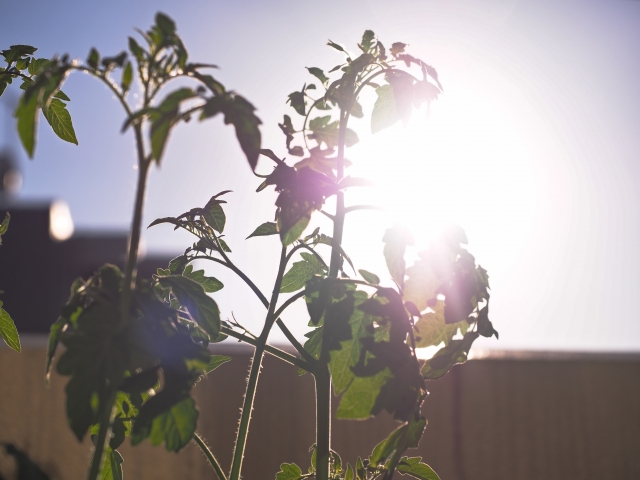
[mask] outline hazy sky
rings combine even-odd
[[[0,20],[0,48],[19,43],[36,45],[43,57],[66,52],[83,60],[94,45],[106,56],[124,49],[135,26],[146,29],[159,9],[173,17],[193,60],[221,65],[217,78],[255,103],[263,123],[264,146],[283,154],[284,141],[276,124],[290,109],[284,104],[287,94],[311,80],[303,67],[332,68],[342,57],[324,44],[329,38],[353,50],[364,29],[373,29],[385,45],[400,41],[438,70],[445,94],[427,111],[417,112],[408,127],[397,126],[371,138],[366,124],[355,125],[362,142],[346,154],[354,162],[353,173],[374,179],[377,189],[361,195],[388,208],[384,215],[361,214],[347,230],[346,248],[358,267],[383,273],[381,235],[393,221],[408,225],[422,244],[443,225],[455,221],[468,231],[469,249],[490,273],[492,292],[492,319],[502,339],[478,342],[484,348],[640,350],[640,321],[636,308],[640,290],[639,166],[640,142],[640,2],[628,0],[584,1],[453,0],[320,2],[288,1],[39,1],[3,2]],[[30,161],[20,152],[24,182],[21,199],[63,199],[69,204],[77,230],[128,228],[136,176],[132,135],[119,135],[123,112],[106,88],[88,76],[72,75],[65,86],[80,146],[62,143],[42,124],[35,160]],[[152,173],[144,222],[204,205],[211,195],[228,188],[228,238],[238,262],[268,292],[278,248],[276,238],[242,240],[259,224],[273,218],[273,193],[251,194],[259,182],[251,175],[230,128],[218,120],[179,127],[172,138],[161,169]],[[227,284],[226,295],[217,296],[225,317],[233,313],[243,323],[256,328],[264,311],[244,287],[226,274],[210,270]],[[156,227],[145,234],[148,251],[180,253],[192,240],[165,227]],[[12,101],[9,91],[1,100],[0,144],[19,148],[8,120]],[[284,318],[295,332],[304,332],[304,310],[299,310]],[[258,168],[269,172],[271,165],[262,160]]]

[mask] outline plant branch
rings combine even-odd
[[[324,215],[328,218],[333,221],[335,221],[335,216],[324,211],[325,210],[320,210],[320,213]]]
[[[112,427],[113,415],[115,400],[116,400],[117,390],[114,389],[112,393],[107,398],[104,411],[103,416],[100,420],[100,426],[94,451],[92,456],[91,465],[89,472],[88,480],[97,480],[102,468],[102,464],[104,455],[104,451],[106,440],[110,435]]]
[[[292,345],[306,362],[308,362],[307,367],[301,367],[310,372],[313,371],[313,367],[317,361],[304,347],[293,335],[280,318],[276,322],[276,323],[289,341]]]
[[[119,100],[121,104],[126,112],[128,117],[132,117],[132,112],[124,97],[121,92],[113,82],[108,79],[105,75],[100,75],[93,69],[81,66],[74,66],[72,68],[89,74],[105,83],[108,87],[115,95]]]
[[[265,296],[247,275],[225,256],[227,258],[224,260],[218,259],[218,258],[206,255],[197,255],[191,258],[194,259],[200,259],[209,260],[220,264],[228,268],[238,275],[251,289],[256,295],[264,306],[267,308],[269,307],[269,302]]]
[[[270,345],[265,345],[265,352],[266,352],[288,363],[308,371],[312,371],[312,367],[308,363],[301,359]],[[227,335],[254,346],[258,345],[258,340],[235,331],[227,327],[222,327],[221,332]]]
[[[380,211],[384,211],[385,209],[381,207],[370,205],[353,205],[355,206],[346,207],[344,211],[345,214],[350,213],[354,211],[361,210],[369,210]]]
[[[274,315],[278,319],[282,313],[289,306],[296,301],[301,298],[305,295],[305,291],[303,290],[302,290],[286,300],[276,311]]]
[[[194,433],[194,441],[199,447],[202,451],[211,465],[215,472],[218,477],[218,480],[227,480],[225,475],[220,465],[215,457],[204,441],[198,433]]]
[[[293,248],[292,249],[289,253],[287,257],[287,261],[289,261],[294,253],[298,250],[302,249],[306,249],[312,253],[327,269],[329,267],[328,266],[322,257],[313,249],[307,244],[303,242],[301,242]]]
[[[259,338],[258,338],[248,380],[236,442],[234,449],[232,466],[230,476],[230,480],[239,480],[241,471],[249,425],[251,417],[257,384],[267,340],[272,326],[277,317],[274,314],[275,310],[275,306],[277,302],[286,266],[286,247],[282,246],[281,255],[279,267],[263,329]]]
[[[243,272],[229,260],[225,261],[211,256],[201,255],[203,256],[194,256],[193,259],[203,259],[213,261],[222,265],[234,271],[255,293],[266,308],[269,308],[269,303],[265,296],[244,272]],[[295,338],[288,328],[281,319],[277,318],[276,324],[298,353],[309,362],[314,359]]]

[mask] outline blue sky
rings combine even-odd
[[[492,317],[502,339],[481,342],[481,347],[547,349],[640,350],[640,325],[636,299],[640,290],[639,218],[640,90],[640,2],[625,0],[596,1],[428,0],[328,2],[159,1],[22,1],[3,4],[0,22],[0,47],[18,43],[37,45],[43,57],[66,52],[83,60],[92,46],[107,56],[123,49],[134,27],[147,28],[159,10],[173,17],[193,60],[219,64],[218,79],[255,103],[263,125],[264,146],[282,152],[284,139],[276,124],[288,110],[285,97],[310,79],[303,67],[331,68],[341,59],[326,43],[328,38],[353,49],[364,29],[372,29],[386,45],[399,40],[438,70],[445,92],[428,113],[418,112],[408,127],[397,126],[372,138],[365,125],[354,125],[363,142],[346,155],[354,161],[353,173],[374,179],[378,187],[361,197],[382,203],[389,211],[381,216],[363,214],[347,232],[347,249],[358,266],[382,273],[380,238],[385,227],[397,221],[413,228],[419,242],[428,239],[442,225],[453,220],[468,231],[469,249],[490,273],[492,285]],[[132,136],[118,133],[124,116],[106,88],[84,75],[74,75],[65,86],[80,146],[61,143],[43,123],[34,161],[21,154],[20,165],[24,179],[21,200],[60,198],[69,204],[77,230],[127,229],[130,219],[136,174]],[[216,119],[208,123],[180,126],[173,136],[160,169],[152,173],[144,222],[203,205],[213,193],[230,188],[228,237],[238,261],[267,292],[275,267],[267,252],[278,250],[275,239],[244,239],[257,225],[273,217],[273,193],[252,194],[256,185],[230,129]],[[263,309],[231,276],[210,270],[227,284],[226,294],[218,298],[224,314],[256,328]],[[156,227],[145,234],[148,251],[180,253],[192,240],[166,227]],[[19,149],[7,123],[12,99],[6,93],[1,104],[0,143]],[[287,321],[297,333],[305,331],[304,310],[298,310]],[[359,242],[360,235],[371,239],[370,246]],[[271,169],[265,161],[258,168]]]

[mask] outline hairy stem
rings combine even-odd
[[[100,426],[96,443],[92,457],[90,470],[89,471],[88,480],[97,480],[102,468],[106,439],[110,436],[111,432],[114,406],[117,394],[117,390],[114,389],[107,399],[104,411],[103,416],[100,420]]]
[[[241,414],[240,424],[238,429],[236,443],[234,448],[233,461],[230,476],[230,480],[239,480],[241,471],[249,425],[251,417],[257,384],[267,340],[271,329],[277,317],[274,314],[287,262],[286,247],[282,246],[280,263],[268,311],[263,329],[260,336],[257,341],[255,352],[253,357]]]
[[[144,145],[142,137],[142,128],[140,124],[136,124],[134,127],[138,157],[138,179],[130,239],[128,248],[121,304],[121,311],[122,323],[124,324],[127,317],[131,301],[131,294],[135,284],[135,272],[141,233],[141,226],[146,186],[150,161],[145,157],[144,150]]]
[[[329,353],[323,341],[319,363],[315,377],[316,387],[316,460],[317,480],[329,480],[331,438],[331,377],[328,364],[330,359]],[[344,192],[337,192],[336,213],[334,217],[334,225],[331,258],[329,273],[329,278],[337,278],[339,272],[342,267],[342,258],[340,246],[342,242],[345,213]],[[349,115],[347,111],[341,110],[338,140],[337,171],[337,179],[338,183],[344,176],[344,158],[345,136]]]
[[[197,444],[204,454],[214,470],[219,480],[227,480],[225,475],[219,463],[213,454],[204,441],[199,435],[198,433],[194,433],[194,442]]]
[[[316,400],[316,419],[317,423],[316,444],[316,480],[325,480],[329,479],[330,457],[331,423],[331,378],[328,363],[323,363],[317,367],[315,376]]]

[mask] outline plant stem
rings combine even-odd
[[[274,314],[287,262],[286,247],[282,246],[280,263],[268,311],[263,329],[257,343],[252,362],[246,390],[236,442],[234,449],[232,468],[229,476],[230,480],[239,480],[242,464],[248,431],[259,374],[267,340],[272,326],[277,318]]]
[[[330,356],[324,341],[323,343],[315,376],[316,392],[316,480],[328,480],[330,472],[331,410],[331,377],[329,366]],[[345,213],[344,192],[337,192],[336,213],[334,217],[334,225],[331,258],[329,273],[329,278],[337,278],[339,272],[342,267],[342,259],[340,246],[342,242]],[[337,171],[337,180],[338,182],[344,177],[344,152],[346,128],[349,116],[347,111],[341,110],[338,140]]]
[[[220,465],[215,457],[198,433],[194,433],[194,441],[200,448],[207,458],[215,472],[218,477],[218,480],[227,480],[225,475]]]
[[[336,204],[336,211],[333,224],[334,225],[331,258],[329,274],[330,278],[337,278],[342,262],[341,249],[335,247],[342,244],[343,231],[344,227],[345,212],[344,193],[341,191],[337,193]],[[347,112],[341,111],[338,139],[337,170],[337,183],[344,177],[344,152],[346,128],[349,116]]]
[[[121,299],[121,321],[123,326],[125,324],[131,301],[131,294],[135,284],[135,272],[136,266],[141,234],[141,225],[148,173],[150,162],[145,156],[141,125],[137,123],[134,127],[138,157],[138,181],[135,200],[130,239],[127,254],[122,296]]]
[[[330,457],[331,421],[331,378],[328,363],[323,363],[318,365],[314,376],[315,380],[316,396],[316,420],[317,424],[316,441],[316,480],[325,480],[329,479]]]
[[[244,399],[234,452],[232,467],[230,474],[230,480],[238,480],[240,475],[248,431],[258,378],[260,372],[262,359],[264,352],[264,344],[258,343],[255,349]]]
[[[109,437],[111,432],[113,412],[117,393],[117,390],[114,389],[107,399],[104,411],[103,416],[100,420],[100,426],[96,443],[92,457],[88,480],[97,480],[101,470],[104,454],[104,449],[107,437]]]

